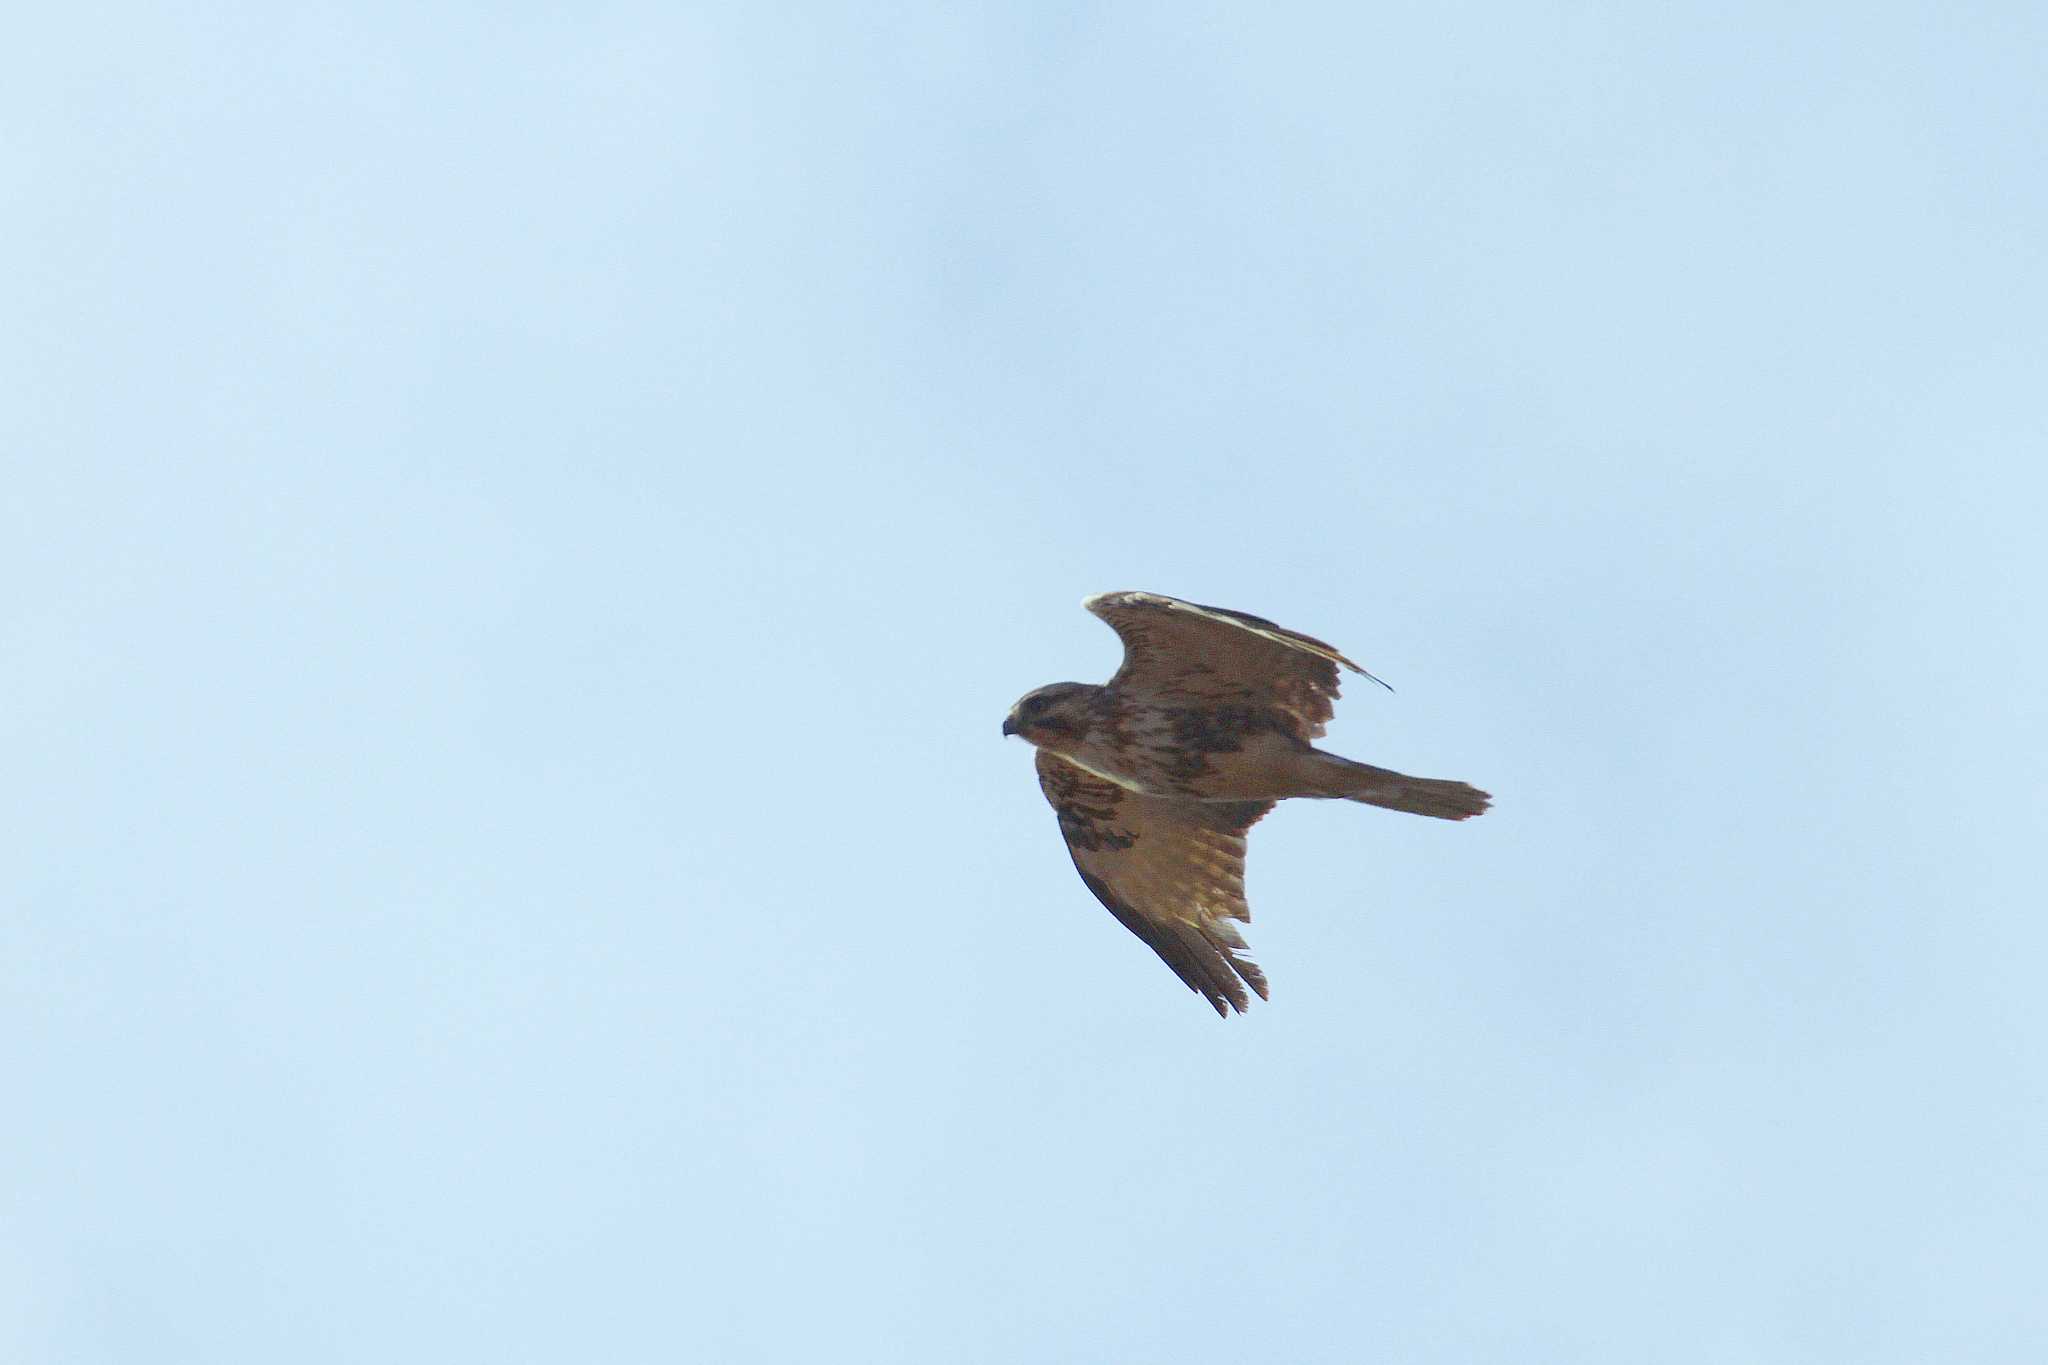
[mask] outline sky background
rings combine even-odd
[[[2048,11],[2036,4],[1451,4],[1416,5],[80,5],[23,11],[0,63],[0,1086],[0,1358],[60,1362],[2032,1362],[2048,1351],[2048,934],[2037,867],[2048,815],[2043,451],[2048,451]],[[1081,887],[1003,713],[1028,688],[1111,673],[1118,645],[1078,601],[1127,587],[1250,610],[1335,642],[1399,689],[1351,688],[1327,743],[1354,758],[1487,787],[1495,811],[1459,826],[1333,803],[1284,805],[1251,839],[1252,944],[1273,1000],[1221,1022]]]

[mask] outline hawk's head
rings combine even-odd
[[[1028,693],[1015,704],[1003,723],[1002,734],[1021,736],[1035,746],[1055,748],[1081,740],[1091,726],[1091,699],[1105,689],[1092,685],[1068,682],[1048,685]]]

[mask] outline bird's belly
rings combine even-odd
[[[1256,733],[1195,746],[1186,742],[1185,737],[1162,729],[1138,726],[1110,739],[1094,737],[1062,755],[1097,777],[1141,795],[1223,801],[1277,798],[1294,785],[1291,779],[1305,746],[1279,733]]]

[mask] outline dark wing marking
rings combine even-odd
[[[1250,921],[1243,885],[1244,833],[1273,807],[1271,802],[1212,803],[1151,797],[1128,791],[1041,748],[1036,755],[1037,772],[1082,880],[1118,920],[1153,950],[1190,988],[1203,995],[1221,1015],[1248,1008],[1247,984],[1263,1000],[1268,986],[1258,966],[1237,953],[1247,946],[1232,921]]]
[[[1298,739],[1309,740],[1322,736],[1339,692],[1339,666],[1373,677],[1328,644],[1256,616],[1143,592],[1115,592],[1091,598],[1083,605],[1115,629],[1125,648],[1124,662],[1108,686],[1171,700],[1186,700],[1197,704],[1250,703],[1275,709]]]

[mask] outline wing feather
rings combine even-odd
[[[1222,1015],[1248,1008],[1247,986],[1262,999],[1268,995],[1265,977],[1255,963],[1239,955],[1246,943],[1233,922],[1250,920],[1243,887],[1244,833],[1273,807],[1271,802],[1206,802],[1144,796],[1089,773],[1042,748],[1035,757],[1039,779],[1082,880],[1111,913]]]
[[[1115,629],[1126,650],[1123,663],[1109,687],[1198,704],[1249,703],[1268,707],[1284,717],[1295,736],[1306,741],[1323,735],[1340,689],[1339,667],[1373,677],[1329,644],[1252,615],[1145,592],[1114,592],[1088,599],[1083,606]]]

